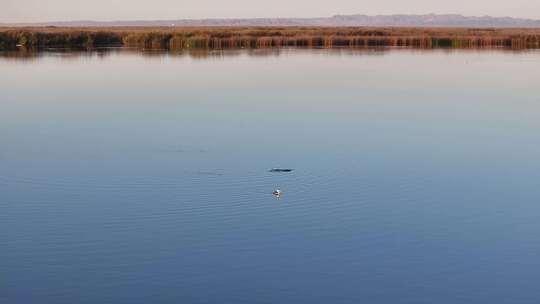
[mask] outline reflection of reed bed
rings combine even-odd
[[[540,48],[540,29],[437,29],[415,28],[324,28],[276,27],[274,28],[25,28],[21,29],[9,28],[0,29],[0,49],[14,48],[18,45],[30,48],[49,47],[75,47],[128,46],[152,49],[217,49],[302,47],[309,48],[359,47],[383,46],[425,48],[490,48],[499,47],[519,49],[532,48]]]

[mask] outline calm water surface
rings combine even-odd
[[[0,303],[450,303],[540,303],[540,51],[368,51],[288,50],[177,55],[120,51],[81,53],[49,51],[26,59],[3,53],[0,57]],[[292,173],[269,173],[275,167],[296,169]],[[271,192],[278,187],[285,194],[277,200]]]

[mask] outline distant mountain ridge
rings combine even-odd
[[[367,26],[414,27],[466,27],[489,28],[540,28],[540,20],[506,17],[476,16],[466,16],[455,14],[395,15],[368,15],[356,14],[354,15],[336,15],[331,17],[311,18],[257,18],[235,19],[195,19],[161,20],[105,21],[73,21],[30,23],[0,23],[0,26],[47,26],[70,27],[123,27],[136,26],[149,27],[153,26],[166,27],[183,27],[216,26],[226,27],[239,26],[321,26],[328,27],[351,26]]]

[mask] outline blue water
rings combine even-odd
[[[439,303],[540,303],[540,51],[441,51],[281,50],[175,54],[122,51],[77,53],[50,51],[27,57],[0,53],[0,303]],[[295,168],[291,173],[269,173],[270,168]],[[284,192],[279,199],[271,194],[277,187]]]

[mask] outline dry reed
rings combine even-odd
[[[228,27],[170,28],[147,28],[141,27],[119,28],[67,28],[43,27],[41,28],[0,28],[0,49],[7,49],[22,46],[29,48],[54,47],[88,47],[111,46],[127,46],[151,49],[168,49],[172,50],[189,49],[271,48],[288,47],[321,48],[346,47],[374,47],[381,46],[427,48],[489,48],[500,47],[517,49],[532,48],[540,48],[540,29],[476,29],[454,28],[381,28],[353,27],[246,27],[242,28]]]

